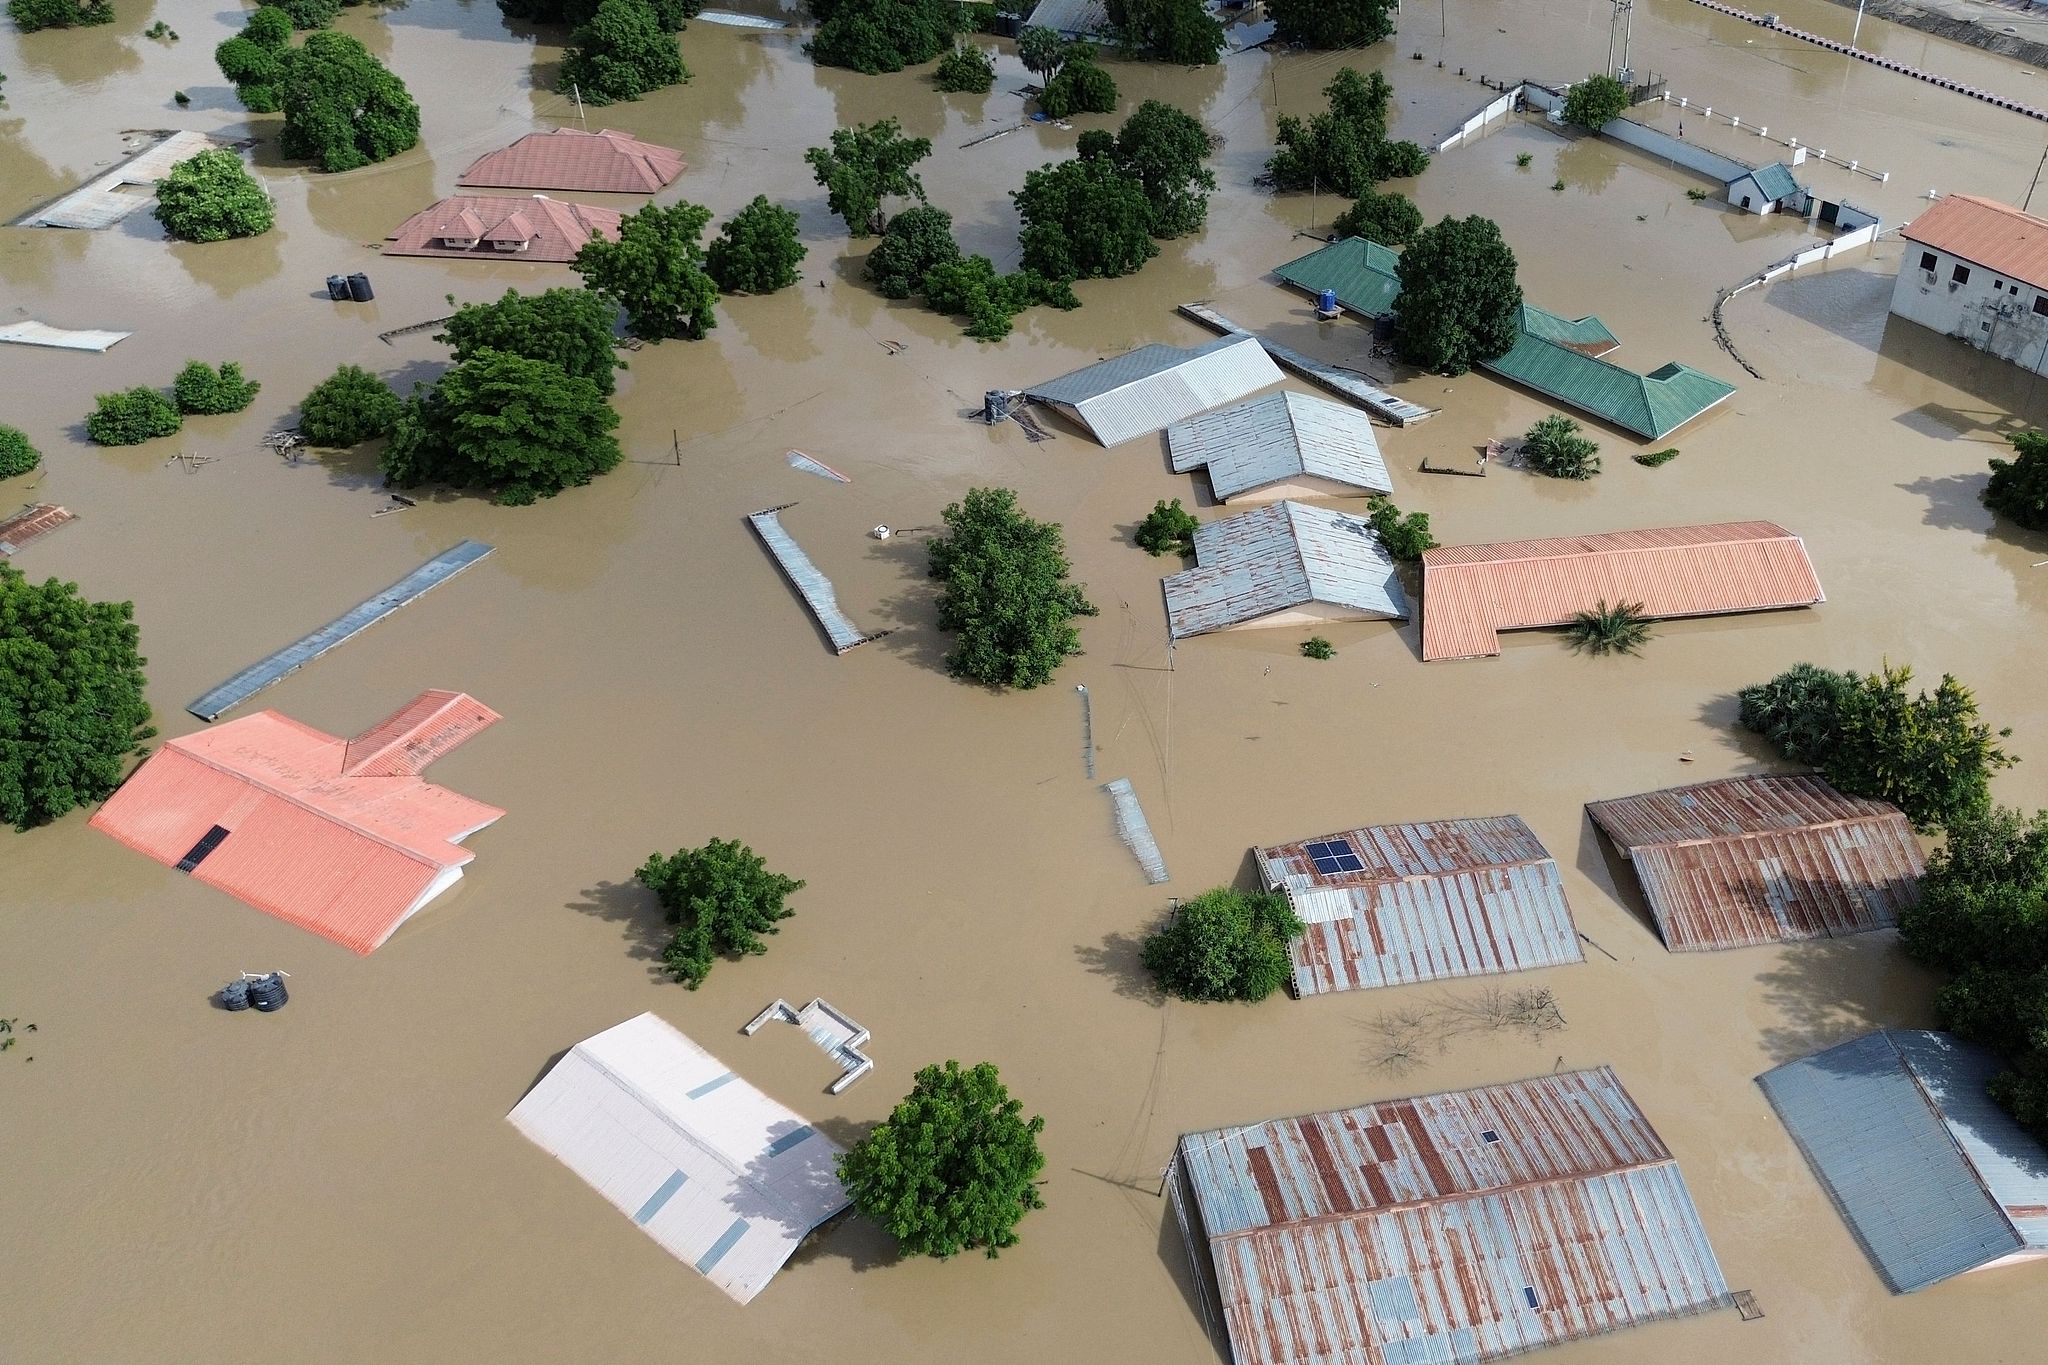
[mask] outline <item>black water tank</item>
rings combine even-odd
[[[223,1008],[231,1012],[246,1010],[250,1007],[250,982],[245,978],[238,978],[226,985],[219,991],[219,998]]]
[[[367,302],[375,297],[367,274],[357,273],[347,276],[348,293],[355,302]]]
[[[327,279],[327,287],[328,295],[331,301],[348,301],[350,297],[350,289],[347,277],[342,275],[330,275]]]
[[[258,1012],[275,1012],[287,1003],[289,996],[282,977],[279,973],[273,972],[248,982],[248,1001]]]

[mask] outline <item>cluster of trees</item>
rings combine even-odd
[[[294,27],[290,14],[274,4],[263,4],[250,14],[241,33],[222,42],[215,49],[215,60],[223,75],[236,87],[237,98],[253,113],[275,113],[281,106],[283,80],[287,64],[296,54],[291,42]]]
[[[1225,46],[1222,26],[1200,0],[1107,0],[1106,12],[1119,49],[1127,56],[1142,57],[1184,66],[1199,66],[1217,63]]]
[[[1393,31],[1393,16],[1398,0],[1268,0],[1267,15],[1276,25],[1276,36],[1284,42],[1319,49],[1365,47],[1387,38]]]
[[[238,153],[225,148],[213,148],[179,162],[157,182],[155,216],[171,238],[200,243],[260,235],[274,226],[274,206],[270,197],[247,171]]]
[[[729,220],[705,250],[704,269],[722,293],[768,294],[795,284],[799,277],[798,267],[808,251],[797,237],[798,216],[791,210],[771,203],[759,194]]]
[[[1284,114],[1277,120],[1276,151],[1267,164],[1267,173],[1278,190],[1308,190],[1314,188],[1354,198],[1381,181],[1419,175],[1430,163],[1427,154],[1413,141],[1391,141],[1387,135],[1387,118],[1393,87],[1377,70],[1366,77],[1345,66],[1322,91],[1329,101],[1329,109],[1306,120]]]
[[[573,29],[590,22],[600,6],[602,0],[498,0],[499,8],[509,17],[537,24],[565,26]],[[657,18],[667,32],[680,32],[688,19],[695,17],[703,7],[703,0],[648,0]]]
[[[1476,215],[1461,219],[1448,217],[1420,232],[1402,254],[1396,269],[1401,286],[1394,328],[1395,344],[1404,361],[1442,374],[1463,374],[1474,364],[1503,356],[1519,339],[1522,292],[1516,277],[1517,263],[1494,222]]]
[[[694,990],[705,979],[718,956],[760,955],[767,951],[761,935],[779,933],[778,922],[794,914],[785,901],[806,883],[768,870],[763,859],[742,842],[714,838],[700,848],[679,850],[671,856],[651,855],[634,878],[655,894],[675,932],[661,955],[667,971]]]
[[[2030,530],[2048,530],[2048,435],[2038,431],[2025,431],[2008,437],[2015,452],[2012,460],[1990,459],[1991,477],[1982,499],[1991,510]]]
[[[293,18],[285,9],[266,3],[250,15],[242,33],[221,43],[215,50],[216,62],[250,112],[285,112],[278,146],[286,156],[311,161],[327,172],[339,172],[381,161],[413,147],[419,139],[419,110],[403,83],[354,38],[336,32],[313,31],[300,47],[292,47]]]
[[[86,433],[95,443],[106,446],[132,445],[180,431],[184,415],[214,415],[242,411],[252,402],[261,384],[245,379],[238,363],[226,362],[217,369],[199,361],[188,362],[175,378],[171,397],[145,385],[96,396],[96,408],[85,420]]]
[[[993,687],[1034,688],[1047,682],[1065,658],[1082,652],[1073,618],[1098,614],[1081,587],[1068,581],[1069,566],[1059,525],[1034,521],[1022,512],[1012,489],[978,487],[943,511],[946,533],[929,541],[928,575],[944,584],[938,600],[938,624],[956,635],[955,648],[945,657],[948,673]]]
[[[1220,886],[1183,903],[1170,921],[1146,940],[1141,949],[1141,959],[1164,992],[1191,1001],[1259,1001],[1283,985],[1292,974],[1288,943],[1306,929],[1281,892],[1246,892]],[[1305,651],[1311,657],[1329,657],[1328,653]]]
[[[341,448],[388,436],[395,427],[403,407],[402,401],[385,381],[356,365],[342,365],[330,376],[314,387],[300,404],[299,433],[316,446]]]
[[[805,49],[819,65],[847,68],[867,75],[891,72],[932,60],[951,47],[957,34],[969,28],[968,7],[949,0],[809,0],[810,8],[819,25]]]
[[[585,103],[600,106],[638,99],[652,91],[680,84],[690,79],[674,37],[684,21],[679,11],[664,12],[651,0],[600,0],[593,12],[573,29],[556,84],[560,92],[577,92]]]
[[[1028,173],[1023,188],[1011,195],[1020,215],[1023,266],[1052,279],[1103,278],[1132,273],[1159,251],[1154,239],[1178,237],[1199,230],[1206,220],[1207,196],[1217,183],[1205,163],[1213,144],[1208,132],[1196,118],[1157,100],[1142,103],[1115,135],[1094,129],[1079,138],[1076,158]]]
[[[1113,113],[1118,105],[1119,92],[1113,77],[1093,60],[1094,48],[1089,43],[1069,43],[1054,73],[1045,82],[1037,100],[1040,110],[1049,118],[1064,119],[1080,113]]]
[[[921,180],[911,168],[931,154],[930,139],[905,137],[897,120],[891,116],[871,124],[833,131],[828,146],[809,148],[804,155],[819,185],[826,190],[829,209],[843,219],[851,236],[859,239],[882,231],[886,225],[885,204],[889,198],[915,199],[922,204],[926,198]]]
[[[623,310],[635,335],[655,341],[673,337],[701,339],[716,325],[715,306],[719,288],[704,268],[705,252],[699,238],[712,217],[708,208],[685,201],[666,207],[650,204],[622,220],[617,242],[594,236],[579,252],[572,264],[588,288]]]
[[[20,31],[26,33],[48,28],[63,28],[109,24],[115,16],[110,0],[9,0],[8,14]]]
[[[24,432],[10,426],[0,425],[0,478],[10,478],[32,471],[40,463],[41,455]]]
[[[985,94],[993,87],[995,76],[993,59],[981,49],[969,46],[958,46],[941,58],[934,74],[935,85],[943,92]]]
[[[1525,433],[1521,447],[1521,455],[1532,470],[1545,476],[1578,481],[1589,480],[1602,471],[1597,443],[1584,435],[1578,422],[1560,414],[1551,414],[1538,419]]]

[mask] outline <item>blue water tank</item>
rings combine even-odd
[[[1318,294],[1317,311],[1326,314],[1334,314],[1338,309],[1336,290],[1325,288]]]
[[[357,302],[370,301],[375,297],[367,274],[355,273],[346,277],[350,297]]]

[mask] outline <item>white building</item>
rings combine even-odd
[[[2038,373],[2048,373],[2048,221],[1986,198],[1951,194],[1900,231],[1906,245],[1889,310],[1895,315],[1954,337]]]

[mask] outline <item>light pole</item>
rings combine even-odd
[[[1852,32],[1851,48],[1856,46],[1860,32],[1860,25],[1863,17],[1866,0],[1858,0],[1857,16]]]

